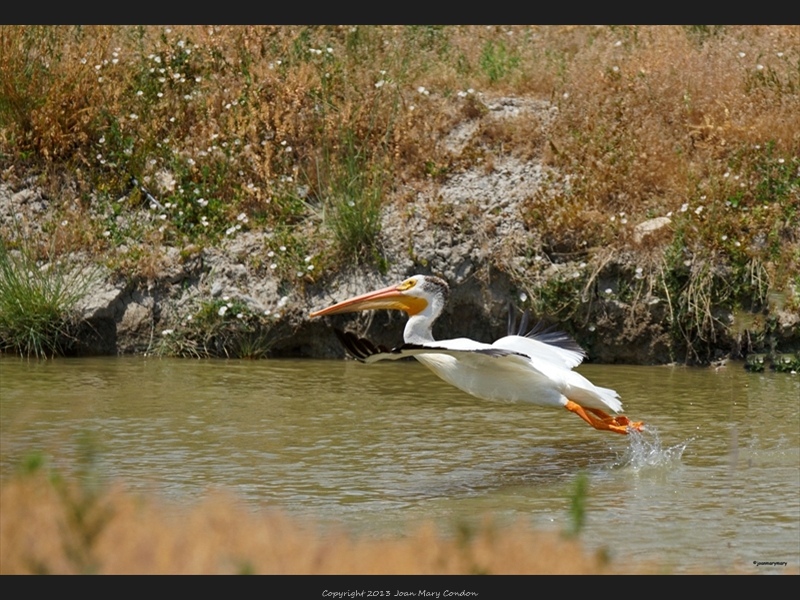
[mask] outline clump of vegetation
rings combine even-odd
[[[569,511],[570,523],[569,527],[565,533],[569,536],[575,536],[579,535],[585,524],[586,518],[586,503],[588,495],[589,480],[588,475],[584,472],[579,472],[575,479],[572,490],[570,494],[570,506]]]
[[[275,512],[245,510],[235,498],[213,495],[193,508],[164,507],[159,499],[128,494],[117,488],[89,484],[96,469],[89,453],[78,469],[76,481],[68,481],[62,472],[50,467],[43,453],[32,453],[16,476],[4,480],[0,492],[4,518],[0,522],[0,572],[6,574],[173,573],[345,574],[604,573],[620,569],[631,572],[641,569],[634,565],[614,565],[600,557],[593,557],[575,540],[565,539],[556,533],[534,531],[524,523],[513,527],[497,527],[488,519],[454,539],[439,533],[432,524],[424,524],[416,531],[391,539],[357,538],[345,532],[322,535]]]
[[[16,250],[9,250],[4,242],[0,242],[0,351],[13,351],[29,357],[45,358],[68,352],[74,341],[75,316],[73,310],[86,293],[93,279],[93,271],[79,268],[51,257],[48,261],[38,261],[32,248],[23,246]]]
[[[163,356],[176,356],[196,358],[246,358],[250,359],[265,358],[274,341],[271,332],[274,318],[268,314],[257,314],[241,299],[222,298],[202,303],[194,315],[190,315],[179,327],[162,331],[162,339],[157,353]]]

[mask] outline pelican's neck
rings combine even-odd
[[[432,300],[424,310],[417,314],[410,316],[404,330],[404,340],[406,343],[421,344],[434,341],[432,333],[432,328],[434,321],[438,318],[442,311],[443,307],[443,302],[439,296],[434,296]]]
[[[404,330],[404,342],[414,344],[421,344],[434,341],[432,330],[433,319],[429,317],[424,316],[424,313],[420,313],[409,318]]]

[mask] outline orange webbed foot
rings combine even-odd
[[[596,429],[601,430],[606,430],[625,435],[629,434],[629,428],[641,432],[644,425],[643,422],[631,422],[625,415],[620,415],[613,417],[598,409],[583,407],[573,402],[568,400],[565,408],[576,414]]]

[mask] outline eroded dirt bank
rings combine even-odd
[[[543,240],[529,219],[531,210],[547,212],[548,202],[559,202],[569,195],[570,177],[532,159],[496,154],[491,160],[430,181],[399,187],[381,209],[381,261],[327,273],[313,272],[312,255],[295,268],[285,268],[290,250],[276,244],[273,232],[256,228],[232,230],[219,245],[142,247],[137,270],[126,271],[120,258],[133,250],[122,244],[103,257],[75,251],[65,260],[94,265],[86,296],[76,306],[79,323],[71,351],[80,354],[157,353],[190,356],[342,357],[344,353],[329,326],[347,327],[388,346],[401,342],[404,315],[386,311],[311,320],[308,313],[346,298],[397,282],[412,274],[436,274],[451,284],[451,300],[433,332],[439,338],[466,336],[486,342],[505,335],[509,303],[570,332],[587,351],[591,361],[610,363],[655,364],[675,362],[702,363],[753,353],[792,353],[800,349],[800,319],[792,293],[767,293],[765,301],[735,310],[714,302],[715,288],[727,286],[731,268],[723,262],[713,264],[681,255],[677,264],[655,241],[673,234],[674,217],[662,215],[630,224],[633,242],[624,249],[579,246],[580,251],[560,252],[559,240]],[[503,97],[485,100],[486,112],[464,120],[443,139],[453,155],[481,148],[480,131],[487,123],[523,118],[537,121],[544,132],[557,111],[549,102]],[[5,224],[37,230],[52,207],[36,178],[0,184],[0,207]],[[155,212],[142,205],[130,219],[155,220]],[[769,274],[763,269],[753,276],[752,286],[763,285]]]

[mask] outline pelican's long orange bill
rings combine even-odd
[[[390,286],[390,287],[358,296],[344,301],[322,310],[310,313],[311,318],[320,316],[365,310],[386,309],[404,310],[410,315],[417,314],[426,308],[428,303],[425,299],[407,294],[398,290],[398,286]]]

